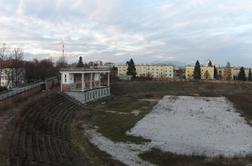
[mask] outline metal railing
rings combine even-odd
[[[71,97],[75,99],[79,102],[83,104],[85,104],[92,101],[105,97],[110,96],[110,87],[106,87],[108,86],[104,87],[99,87],[92,89],[86,89],[85,91],[81,92],[82,91],[72,92],[74,91],[68,92],[64,92],[67,94]]]
[[[101,87],[97,88],[84,91],[83,96],[83,103],[85,103],[99,99],[105,97],[110,96],[110,87]]]

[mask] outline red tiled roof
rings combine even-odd
[[[0,62],[0,67],[3,68],[15,68],[15,67],[17,63],[15,60],[5,60]]]

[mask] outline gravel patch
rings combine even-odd
[[[245,119],[236,111],[231,102],[230,102],[224,97],[211,97],[173,96],[165,96],[154,108],[152,112],[139,121],[136,126],[127,133],[131,135],[138,136],[152,140],[151,146],[156,147],[164,151],[172,152],[177,154],[198,155],[215,156],[222,155],[228,157],[239,155],[243,155],[252,154],[252,127],[247,124]]]

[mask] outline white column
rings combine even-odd
[[[110,84],[110,75],[108,71],[108,80],[107,85],[109,88]]]
[[[61,72],[61,84],[60,82],[61,89],[61,93],[63,91],[63,87],[62,86],[64,77],[63,79],[63,75],[64,76]]]
[[[84,81],[85,77],[84,79],[84,73],[82,73],[82,93],[84,91],[85,87],[85,79]]]
[[[101,73],[99,73],[99,88],[101,85]]]
[[[90,89],[94,88],[92,87],[93,85],[92,86],[93,80],[93,73],[90,73]]]

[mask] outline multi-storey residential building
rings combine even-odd
[[[201,66],[201,79],[214,79],[214,67],[208,66]],[[194,70],[194,66],[186,66],[185,73],[185,78],[188,79],[192,79],[195,77],[193,76]]]
[[[103,66],[107,66],[109,68],[113,68],[115,65],[115,63],[111,62],[106,62],[106,64],[105,62]]]
[[[221,80],[233,80],[234,76],[234,70],[231,66],[230,68],[226,67],[218,67],[217,69],[218,79]]]
[[[232,75],[234,80],[237,80],[238,76],[240,72],[240,67],[236,67],[234,68],[233,69],[233,75]],[[244,68],[245,72],[246,79],[247,78],[249,77],[249,69],[251,68]]]
[[[11,60],[7,60],[9,61],[4,61],[2,62],[2,66],[0,72],[0,86],[3,87],[12,88],[20,84],[24,83],[25,72],[24,68],[15,66],[15,62]]]
[[[173,78],[174,74],[174,67],[169,65],[135,65],[136,69],[137,76],[140,77],[145,77],[162,78]],[[118,75],[119,77],[128,75],[127,74],[127,70],[128,66],[126,65],[118,65]]]
[[[175,67],[174,72],[174,78],[177,79],[185,79],[185,68]]]

